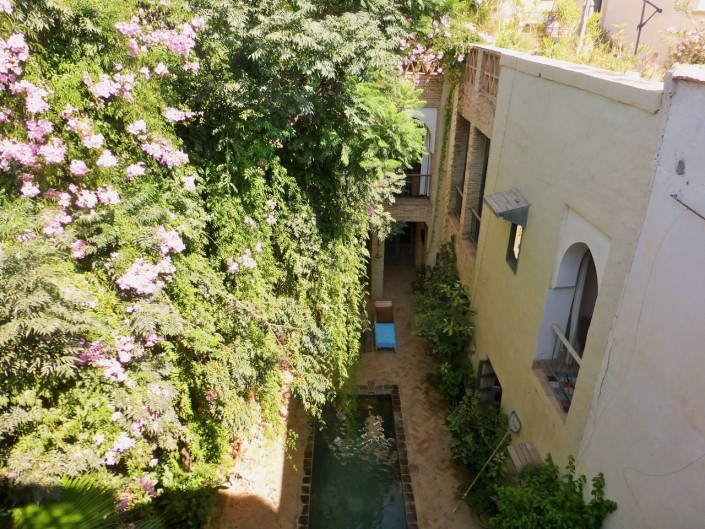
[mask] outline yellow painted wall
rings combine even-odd
[[[505,261],[511,223],[494,217],[485,207],[475,263],[472,299],[476,312],[475,361],[489,357],[503,387],[503,408],[517,410],[524,424],[520,439],[534,442],[543,455],[550,451],[559,463],[578,450],[621,295],[644,214],[654,170],[654,154],[658,148],[662,120],[658,111],[662,84],[636,83],[584,67],[504,52],[502,64],[485,194],[516,187],[531,204],[516,275]],[[602,267],[599,293],[576,391],[570,412],[566,416],[542,383],[543,377],[532,369],[546,296],[561,258],[561,233],[568,210],[588,226],[605,247],[598,250],[607,257]]]

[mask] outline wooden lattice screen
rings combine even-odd
[[[481,90],[495,98],[497,94],[500,68],[499,67],[500,55],[492,52],[484,51],[484,56],[482,74],[482,85]]]
[[[477,48],[472,48],[468,54],[466,67],[465,74],[465,81],[471,86],[475,86],[476,79],[477,77],[479,57],[479,52]]]

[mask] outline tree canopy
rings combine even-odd
[[[133,0],[0,0],[0,290],[0,477],[16,499],[25,486],[58,484],[62,477],[90,473],[118,491],[122,510],[146,504],[165,489],[186,488],[222,482],[233,442],[258,421],[276,422],[280,391],[285,381],[313,415],[344,381],[357,356],[367,267],[366,242],[370,230],[386,231],[390,221],[381,204],[400,188],[403,168],[417,161],[422,151],[422,130],[413,118],[419,95],[395,70],[403,54],[398,42],[411,32],[423,32],[453,6],[444,2],[193,0],[151,1]]]

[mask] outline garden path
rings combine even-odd
[[[412,333],[413,310],[412,284],[417,274],[412,267],[389,267],[385,272],[385,299],[393,300],[397,337],[397,351],[363,352],[357,374],[358,384],[370,386],[395,384],[399,386],[410,470],[415,501],[418,529],[480,529],[482,525],[464,502],[454,514],[457,499],[456,492],[465,482],[463,473],[452,463],[449,445],[450,437],[444,423],[446,405],[435,389],[427,381],[426,376],[435,369],[433,358],[425,352],[424,345]],[[213,514],[209,529],[296,529],[301,506],[301,492],[304,444],[306,440],[307,418],[300,405],[286,393],[282,395],[281,424],[298,433],[297,450],[291,454],[291,462],[286,458],[284,435],[269,439],[258,430],[241,449],[241,456],[232,472],[230,487],[221,491],[220,501]],[[364,340],[362,344],[373,344],[373,340]]]
[[[412,334],[413,315],[412,284],[416,277],[415,268],[408,266],[386,266],[384,280],[384,299],[393,301],[397,343],[397,352],[383,350],[363,353],[358,370],[358,384],[372,386],[395,384],[399,386],[407,449],[419,529],[474,529],[483,527],[476,516],[465,503],[461,504],[457,512],[453,513],[457,500],[456,491],[465,484],[465,477],[462,471],[452,463],[449,444],[450,435],[445,426],[445,403],[433,386],[428,383],[427,374],[435,370],[434,360],[425,350],[424,344]]]

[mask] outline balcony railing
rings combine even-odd
[[[558,325],[553,324],[552,329],[555,336],[553,352],[551,360],[547,362],[544,371],[550,386],[556,398],[565,412],[569,410],[573,397],[582,360],[580,354],[575,350]]]
[[[454,197],[453,212],[455,216],[459,219],[463,208],[463,195],[461,189],[456,186],[454,188]]]
[[[472,214],[470,219],[470,223],[469,236],[470,240],[477,245],[479,238],[481,219],[480,215],[474,208],[470,210]]]
[[[426,198],[430,196],[430,181],[431,175],[425,174],[406,174],[405,183],[400,195],[404,197],[421,198]]]

